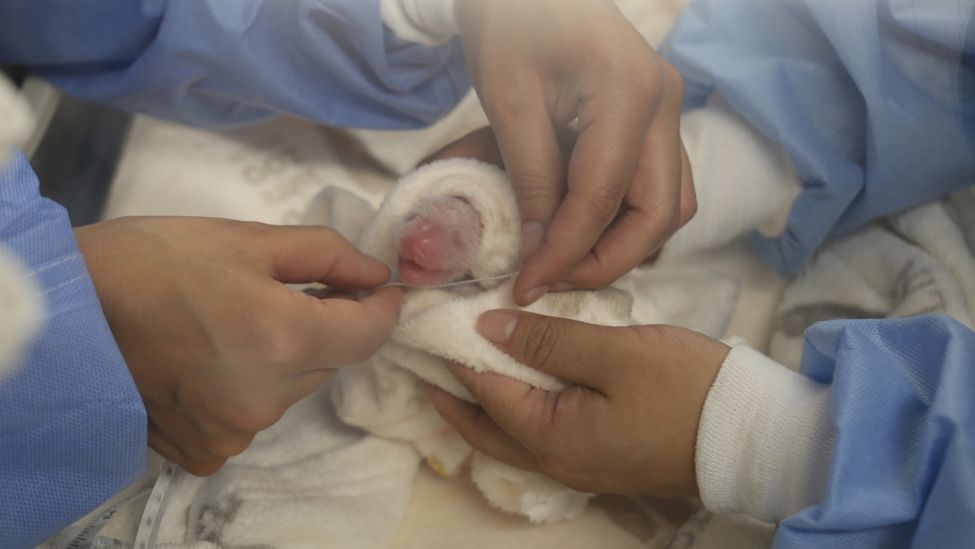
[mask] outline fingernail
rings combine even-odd
[[[517,316],[508,312],[502,311],[489,311],[482,314],[477,321],[476,330],[484,337],[492,342],[500,344],[507,342],[516,327],[518,320]]]
[[[574,289],[571,284],[564,282],[560,282],[553,287],[552,290],[557,292],[562,291],[566,291]]]
[[[542,244],[544,236],[544,228],[542,224],[535,221],[523,223],[522,230],[522,257],[526,257],[534,253]]]
[[[542,286],[534,288],[528,291],[524,294],[524,300],[526,305],[530,305],[542,297],[548,292],[549,288],[548,286]]]

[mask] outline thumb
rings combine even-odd
[[[347,290],[353,290],[374,288],[387,280],[390,274],[387,266],[377,259],[362,253],[336,231],[322,226],[267,226],[267,229],[257,241],[258,252],[267,263],[273,278],[284,283],[299,283],[320,282],[330,286]]]
[[[520,311],[504,310],[493,310],[480,315],[476,331],[518,362],[552,375],[571,383],[589,387],[605,394],[614,369],[628,357],[620,352],[626,334],[618,328],[600,326],[567,319],[544,316]]]

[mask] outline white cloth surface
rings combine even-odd
[[[795,370],[800,366],[804,330],[819,320],[842,318],[896,318],[931,313],[945,313],[971,328],[975,322],[975,220],[971,214],[975,199],[975,188],[967,187],[942,200],[923,205],[890,217],[824,247],[787,287],[777,309],[770,349],[771,357]]]
[[[220,132],[210,132],[141,116],[134,120],[103,214],[106,219],[132,215],[183,215],[221,217],[284,224],[299,224],[314,197],[325,187],[354,189],[357,195],[374,205],[379,203],[391,184],[388,178],[362,167],[356,160],[355,149],[342,148],[342,159],[338,157],[337,136],[313,125],[292,119],[277,119],[262,124]]]
[[[383,21],[399,38],[431,46],[443,43],[459,31],[454,15],[454,0],[380,0],[380,10]]]

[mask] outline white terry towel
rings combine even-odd
[[[547,390],[561,390],[565,385],[558,379],[518,363],[475,332],[475,323],[481,312],[498,308],[518,308],[511,299],[513,281],[499,279],[516,271],[520,255],[521,223],[514,194],[506,174],[497,168],[471,159],[451,159],[427,165],[400,180],[358,241],[359,248],[393,266],[397,263],[399,229],[423,203],[445,196],[464,199],[480,214],[483,226],[481,245],[469,273],[477,283],[447,288],[414,288],[407,290],[401,319],[391,338],[369,363],[341,372],[331,387],[339,416],[347,422],[379,435],[412,443],[437,473],[451,475],[458,473],[473,451],[437,414],[427,400],[413,374],[471,403],[474,397],[445,369],[444,358],[459,362],[479,371],[497,372]],[[513,469],[482,454],[470,461],[472,477],[490,503],[506,511],[523,514],[536,523],[569,519],[582,511],[589,495],[574,491],[542,475]],[[610,288],[598,291],[577,291],[549,294],[528,308],[531,312],[608,325],[634,325],[631,315],[632,297],[622,290]]]
[[[968,187],[942,199],[888,217],[824,247],[786,289],[777,309],[775,327],[771,339],[770,354],[773,359],[794,369],[800,366],[805,329],[822,320],[857,318],[901,318],[932,313],[945,314],[970,327],[975,326],[975,241],[965,236],[975,234],[975,218],[964,215],[975,203],[975,187]]]

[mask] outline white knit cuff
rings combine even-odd
[[[439,45],[447,41],[459,31],[454,14],[454,0],[381,0],[380,8],[383,21],[399,38],[429,46]]]
[[[743,512],[762,521],[776,522],[821,500],[827,480],[834,435],[831,419],[829,388],[786,368],[746,345],[737,345],[727,356],[705,402],[696,443],[697,478],[703,503],[712,512]]]

